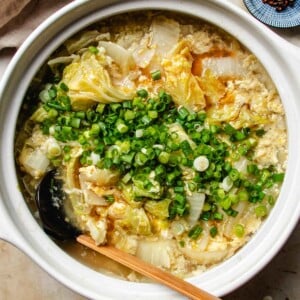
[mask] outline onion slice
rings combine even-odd
[[[106,52],[106,54],[112,58],[120,67],[123,73],[123,74],[127,74],[129,70],[135,67],[135,63],[133,58],[131,52],[117,44],[112,42],[100,41],[98,45],[101,47],[105,48]]]
[[[208,68],[212,71],[215,76],[241,76],[245,74],[245,71],[242,66],[242,63],[238,58],[234,57],[210,57],[208,58],[204,58],[202,61],[202,69],[204,73]]]

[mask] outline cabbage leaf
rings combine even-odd
[[[186,41],[181,41],[176,47],[170,56],[170,57],[163,59],[162,64],[165,74],[165,90],[172,95],[174,102],[178,105],[182,105],[192,111],[198,111],[204,108],[206,105],[204,94],[202,90],[196,77],[192,73],[192,63],[193,59]]]
[[[150,200],[146,201],[144,208],[147,211],[153,215],[161,219],[165,219],[169,217],[169,205],[171,201],[170,199],[165,199],[160,201]]]
[[[73,62],[64,69],[62,81],[68,86],[69,90],[68,94],[70,98],[73,109],[80,107],[79,109],[87,108],[97,102],[104,103],[120,102],[131,99],[134,95],[134,91],[125,86],[113,86],[109,73],[105,66],[107,63],[105,55],[98,54],[98,55],[86,51],[80,58],[80,60]]]

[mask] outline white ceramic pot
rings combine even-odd
[[[63,41],[86,26],[108,16],[127,11],[150,9],[162,9],[183,12],[203,19],[223,28],[234,36],[250,49],[262,62],[274,81],[282,98],[287,117],[289,150],[287,170],[280,197],[267,220],[246,246],[225,262],[201,275],[188,279],[192,283],[218,296],[224,295],[240,286],[252,277],[268,263],[285,242],[299,219],[300,211],[300,157],[299,123],[300,119],[300,80],[298,75],[300,66],[300,50],[277,37],[273,32],[244,12],[226,1],[211,0],[185,1],[181,0],[165,1],[152,0],[128,1],[97,0],[85,1],[77,0],[53,15],[34,31],[24,43],[10,63],[1,83],[0,90],[1,103],[0,110],[0,237],[17,246],[57,280],[86,297],[94,299],[144,299],[182,299],[178,294],[158,284],[134,283],[112,278],[92,270],[72,258],[62,250],[44,233],[31,214],[25,202],[18,186],[13,150],[15,128],[20,106],[26,90],[33,76],[44,61]]]

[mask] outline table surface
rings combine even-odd
[[[28,299],[32,300],[36,299],[51,300],[55,299],[74,300],[81,300],[85,298],[75,293],[62,285],[50,276],[19,250],[13,246],[3,241],[0,241],[0,300],[9,299]],[[300,247],[300,223],[298,225],[285,245],[275,258],[254,278],[243,286],[229,295],[222,298],[225,300],[295,300],[300,299],[300,257],[299,253]],[[295,45],[300,46],[300,27],[292,29],[278,30],[274,29],[277,33]],[[14,50],[4,50],[0,52],[0,78],[14,53]],[[243,4],[242,0],[226,0],[232,2],[246,10]]]

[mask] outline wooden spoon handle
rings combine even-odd
[[[143,261],[136,257],[118,249],[114,247],[110,246],[96,246],[93,240],[89,236],[83,235],[77,236],[77,242],[86,246],[91,249],[92,249],[133,270],[149,278],[154,279],[159,282],[188,297],[195,300],[220,300],[220,299],[175,276],[156,267]]]

